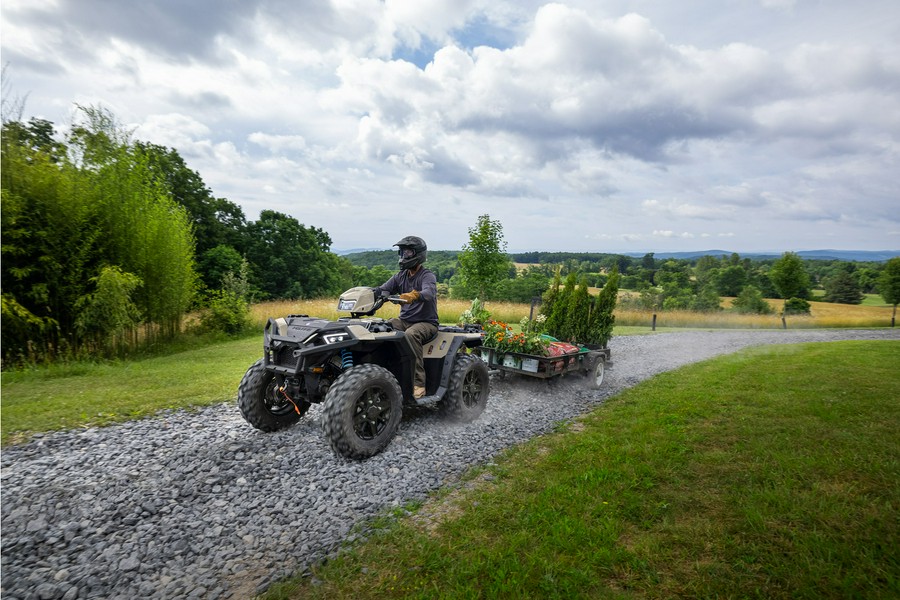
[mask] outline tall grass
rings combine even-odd
[[[257,326],[262,327],[269,317],[281,317],[290,314],[303,314],[328,319],[335,319],[348,315],[337,311],[337,301],[333,299],[317,299],[311,300],[276,301],[262,303],[251,306],[251,321]],[[523,318],[529,316],[530,305],[510,302],[495,302],[489,301],[484,304],[495,319],[512,323],[518,322]],[[462,313],[471,307],[471,301],[448,299],[440,299],[438,303],[439,320],[442,324],[451,325],[456,323]],[[388,319],[399,316],[399,305],[386,304],[377,312],[377,317]]]
[[[651,327],[653,314],[657,314],[656,325],[659,328],[777,329],[786,326],[791,329],[806,328],[865,328],[890,326],[892,308],[884,305],[851,305],[820,302],[811,302],[811,316],[787,316],[783,324],[780,313],[784,300],[772,299],[768,300],[775,312],[770,315],[743,315],[726,310],[714,313],[702,313],[687,311],[649,311],[626,308],[618,308],[615,312],[617,327]],[[337,301],[333,299],[309,300],[268,302],[254,305],[251,310],[251,317],[255,326],[261,327],[269,317],[279,317],[291,314],[304,314],[329,319],[347,315],[336,310]],[[523,318],[529,316],[530,304],[507,302],[487,302],[486,307],[495,319],[509,323],[517,323]],[[440,323],[455,324],[461,313],[470,308],[470,302],[461,300],[441,299],[438,303]],[[385,319],[399,316],[399,306],[387,304],[376,315]],[[723,308],[730,308],[733,298],[723,298]]]

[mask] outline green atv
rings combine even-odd
[[[404,303],[400,297],[376,294],[374,288],[356,286],[339,296],[338,311],[350,314],[335,321],[302,315],[268,320],[264,330],[264,354],[246,372],[239,386],[238,405],[242,415],[254,427],[267,433],[282,430],[299,421],[314,403],[324,403],[323,430],[332,448],[339,455],[353,459],[369,458],[383,450],[397,432],[404,407],[435,404],[441,413],[458,422],[469,422],[479,417],[486,407],[490,384],[488,368],[478,356],[468,352],[482,344],[481,326],[439,326],[437,335],[423,346],[426,381],[426,397],[415,399],[413,393],[415,354],[406,333],[394,329],[388,320],[370,317],[387,302]]]

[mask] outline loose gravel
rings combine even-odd
[[[243,421],[233,401],[194,411],[180,410],[121,425],[48,434],[2,451],[2,565],[0,593],[4,599],[153,598],[251,598],[277,579],[303,570],[335,552],[342,543],[365,534],[365,524],[375,515],[425,497],[442,486],[455,484],[465,469],[490,462],[501,450],[548,431],[602,403],[608,396],[661,372],[752,345],[858,339],[900,339],[900,330],[698,331],[614,338],[610,344],[614,363],[601,390],[589,390],[582,379],[572,375],[550,382],[519,376],[493,378],[488,408],[475,423],[454,426],[439,419],[433,410],[417,409],[405,414],[398,435],[383,453],[365,461],[346,461],[333,455],[322,435],[320,406],[314,406],[300,424],[276,434],[261,434]]]

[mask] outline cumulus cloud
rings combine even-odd
[[[387,198],[427,197],[423,220],[452,205],[451,223],[490,210],[524,228],[558,236],[558,244],[577,239],[635,244],[658,240],[674,244],[713,239],[751,221],[852,227],[863,237],[866,226],[896,229],[894,173],[898,168],[900,57],[895,36],[877,13],[890,14],[893,5],[885,0],[863,10],[848,3],[811,4],[773,0],[728,5],[702,0],[681,3],[567,0],[563,2],[336,0],[329,2],[270,0],[177,3],[163,0],[141,2],[8,0],[3,9],[3,55],[24,76],[41,115],[49,118],[76,103],[109,106],[144,139],[177,148],[217,191],[251,208],[281,201],[284,212],[303,211],[345,223],[341,210]],[[770,226],[757,226],[743,238],[756,244]]]

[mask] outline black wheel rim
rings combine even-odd
[[[390,421],[392,410],[391,402],[387,394],[381,388],[373,387],[364,391],[356,401],[354,409],[354,431],[359,438],[365,440],[372,440],[382,433]]]
[[[279,391],[275,378],[272,378],[267,385],[265,391],[264,404],[266,409],[271,414],[277,416],[283,415],[295,410],[293,404]]]
[[[462,401],[465,406],[470,408],[478,404],[483,388],[481,379],[476,371],[473,369],[466,373],[462,388]]]

